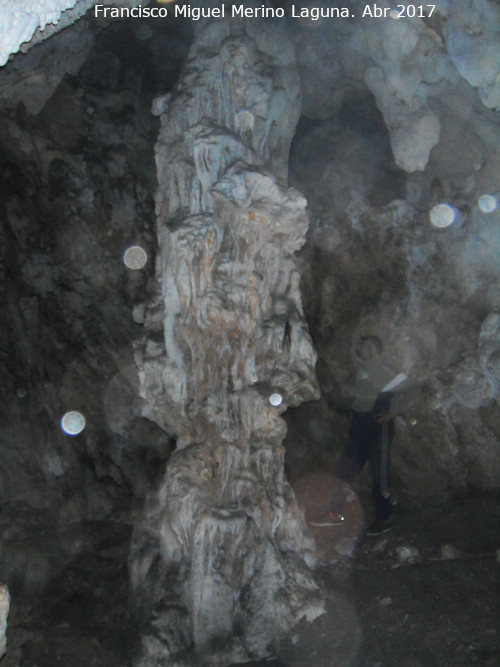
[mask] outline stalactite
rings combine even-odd
[[[238,19],[205,23],[199,30],[176,91],[155,106],[161,113],[161,128],[156,147],[158,182],[156,205],[159,245],[158,280],[163,308],[164,351],[151,355],[147,339],[136,351],[146,415],[177,438],[177,447],[156,496],[151,496],[135,532],[130,563],[136,603],[152,621],[143,631],[140,664],[182,664],[187,651],[227,662],[268,654],[279,637],[302,617],[311,620],[322,612],[322,603],[309,568],[314,559],[314,544],[303,524],[295,498],[284,477],[284,451],[282,443],[287,428],[280,414],[288,407],[317,397],[315,355],[304,320],[294,253],[303,245],[308,225],[303,195],[285,185],[289,147],[300,111],[300,91],[293,53],[282,30],[259,31],[259,22]],[[146,320],[146,333],[158,330],[158,305],[153,306]],[[280,406],[272,405],[268,399],[273,392],[283,397]]]

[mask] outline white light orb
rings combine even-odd
[[[131,270],[137,270],[142,269],[145,265],[147,261],[147,254],[144,249],[140,246],[131,246],[124,252],[123,257],[124,264]]]
[[[84,417],[80,412],[76,411],[70,411],[65,413],[60,422],[62,430],[69,435],[77,435],[83,431],[85,427],[86,421]]]
[[[435,205],[430,211],[429,216],[431,222],[433,226],[440,228],[445,228],[452,224],[455,220],[457,212],[456,209],[448,204],[442,204]]]
[[[481,196],[478,200],[478,206],[481,211],[485,213],[490,213],[496,209],[498,203],[496,197],[487,194]]]
[[[399,20],[401,17],[400,12],[396,10],[392,9],[389,13],[390,18],[397,20]]]
[[[272,393],[269,399],[270,404],[276,407],[280,405],[282,405],[281,404],[283,400],[282,396],[278,393]]]

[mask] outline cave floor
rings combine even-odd
[[[11,603],[7,632],[7,653],[0,663],[4,667],[98,667],[123,667],[128,664],[128,654],[131,646],[128,620],[129,596],[127,563],[132,527],[125,522],[105,521],[88,521],[69,524],[65,529],[42,526],[33,531],[28,539],[17,540],[18,544],[4,543],[2,569],[7,571],[11,596]],[[58,558],[60,565],[59,572],[54,574],[54,562]],[[47,567],[48,560],[52,560],[52,568]],[[38,552],[38,561],[32,556]]]
[[[369,496],[360,491],[347,508],[345,526],[313,529],[318,555],[317,582],[327,595],[327,612],[314,623],[302,625],[274,665],[295,666],[313,664],[317,667],[457,667],[463,665],[500,665],[500,608],[499,585],[500,559],[500,499],[498,494],[468,494],[426,499],[402,498],[394,509],[394,525],[391,531],[379,536],[364,536],[364,527],[371,522]],[[313,485],[309,479],[307,485],[316,500],[322,483],[316,479]],[[314,508],[314,500],[306,506]]]
[[[363,536],[365,497],[351,503],[351,514],[342,527],[314,529],[318,555],[316,578],[327,598],[326,613],[313,623],[301,623],[276,655],[250,664],[272,667],[348,667],[448,667],[500,664],[500,606],[498,585],[500,565],[500,506],[498,494],[483,493],[423,500],[402,499],[395,511],[395,525],[389,533],[376,537]],[[1,662],[2,667],[85,667],[89,666],[124,667],[130,663],[135,634],[127,619],[128,599],[127,559],[132,526],[124,520],[74,523],[59,531],[41,526],[28,538],[3,542],[3,570],[9,560],[12,599],[8,630],[8,652]],[[61,565],[59,573],[44,580],[44,549],[57,544]],[[11,574],[16,562],[29,584],[17,586]],[[26,555],[39,553],[38,561]]]

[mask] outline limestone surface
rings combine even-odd
[[[477,89],[482,105],[493,110],[499,109],[500,39],[500,11],[497,3],[488,0],[451,2],[447,0],[437,0],[435,4],[427,7],[421,16],[411,16],[407,9],[399,19],[394,10],[384,19],[358,15],[350,21],[316,22],[312,30],[310,24],[296,22],[295,37],[304,95],[304,113],[309,117],[322,119],[331,118],[338,112],[344,99],[365,86],[372,92],[389,132],[394,159],[399,167],[409,173],[425,170],[432,150],[438,143],[445,116],[439,117],[432,99],[442,95],[444,90],[461,79]]]
[[[72,24],[80,18],[92,7],[96,4],[96,0],[38,0],[34,2],[27,0],[18,0],[14,3],[9,0],[0,0],[0,66],[5,65],[10,55],[20,51],[25,52]],[[103,0],[99,4],[118,6],[130,4],[130,0]]]
[[[203,657],[230,662],[268,654],[283,634],[302,617],[311,620],[322,613],[322,604],[309,567],[314,563],[314,544],[301,519],[294,496],[284,477],[284,409],[318,396],[314,368],[316,358],[303,316],[299,275],[294,253],[303,246],[308,225],[305,197],[286,185],[288,149],[300,110],[300,90],[293,51],[281,29],[279,40],[259,28],[255,21],[209,21],[199,30],[176,90],[153,106],[161,115],[161,128],[156,146],[158,185],[156,208],[159,249],[156,274],[161,291],[145,318],[145,340],[136,352],[144,414],[176,438],[177,446],[159,488],[136,527],[130,565],[135,594],[142,612],[155,619],[150,630],[143,633],[142,666],[177,659],[190,648]]]

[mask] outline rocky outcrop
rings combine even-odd
[[[373,8],[369,4],[351,20],[296,22],[295,37],[305,98],[304,113],[310,117],[321,119],[331,118],[338,112],[344,100],[352,96],[353,91],[369,88],[388,128],[394,160],[399,167],[409,173],[425,170],[432,150],[438,143],[447,117],[436,109],[435,99],[441,97],[446,90],[464,81],[475,88],[483,105],[492,110],[500,109],[500,85],[498,80],[500,57],[499,45],[500,15],[497,4],[489,0],[471,1],[436,0],[436,4],[393,8],[385,7],[386,17],[375,16]]]
[[[161,128],[156,147],[158,182],[156,209],[159,243],[157,278],[161,289],[145,320],[147,336],[136,352],[145,415],[174,436],[178,445],[156,494],[150,497],[146,511],[136,527],[131,558],[132,581],[138,607],[152,620],[144,632],[140,664],[181,664],[188,649],[210,661],[234,662],[266,655],[283,633],[301,618],[312,620],[323,610],[309,567],[314,560],[312,538],[303,526],[294,496],[283,475],[285,423],[279,415],[288,407],[318,396],[314,372],[315,356],[303,317],[295,253],[303,244],[308,224],[305,200],[297,191],[286,187],[288,149],[300,111],[300,94],[293,53],[282,30],[275,26],[271,35],[258,20],[247,21],[217,21],[206,23],[198,33],[187,64],[172,97],[158,99],[154,107],[161,115]]]
[[[5,65],[10,55],[19,52],[25,53],[33,47],[53,36],[77,21],[92,7],[96,4],[96,0],[41,0],[35,4],[27,0],[20,0],[7,6],[5,0],[2,3],[2,37],[0,49],[0,66]],[[131,4],[130,0],[101,0],[100,5],[127,6]]]

